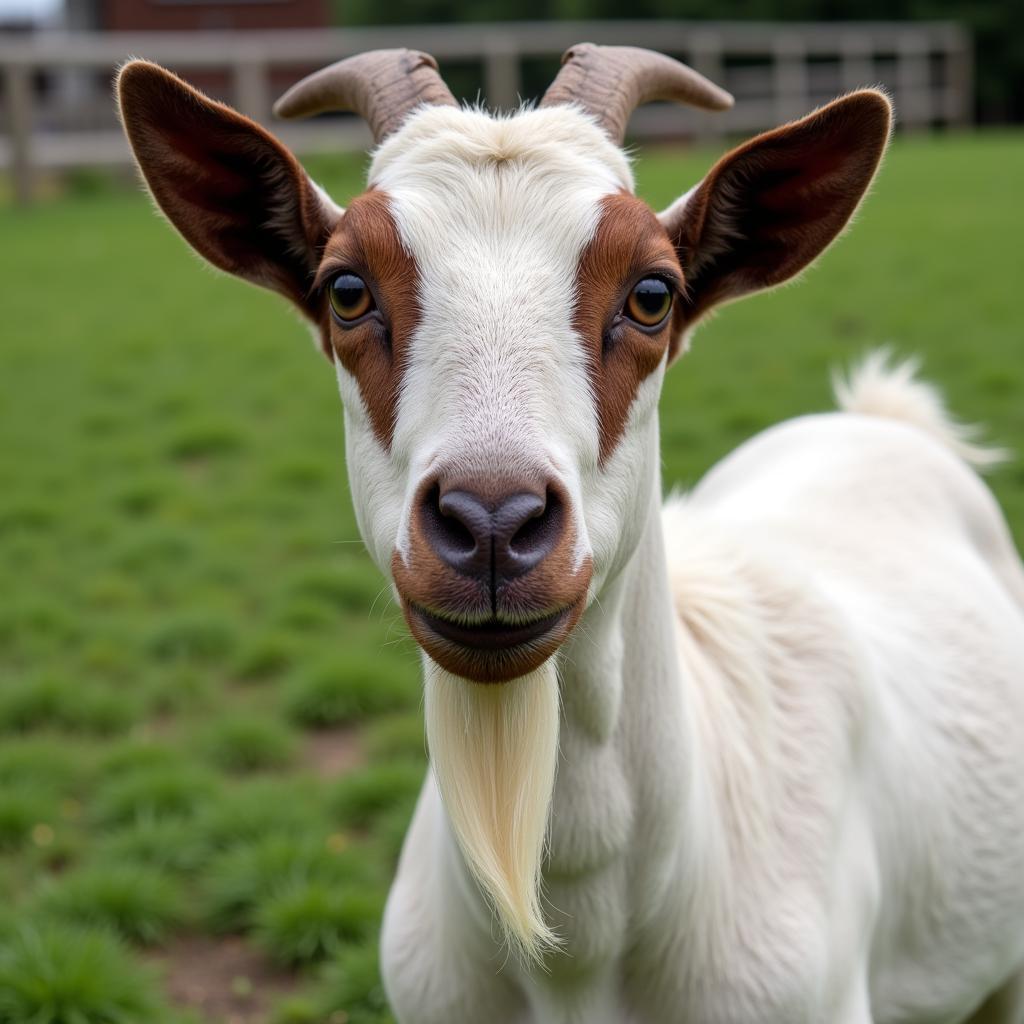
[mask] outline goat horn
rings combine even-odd
[[[340,61],[312,74],[291,87],[274,105],[274,115],[285,118],[301,118],[328,111],[353,111],[364,117],[378,143],[397,130],[410,111],[420,105],[457,106],[456,101],[440,76],[435,59],[428,54],[408,49],[383,49],[364,53]]]
[[[731,108],[734,101],[731,95],[689,67],[660,53],[636,47],[600,46],[590,43],[580,43],[567,50],[562,58],[562,67],[541,101],[541,107],[575,103],[595,117],[610,137],[619,145],[623,142],[629,117],[638,106],[656,100],[669,100],[709,110],[725,110]]]

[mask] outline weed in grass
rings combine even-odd
[[[276,486],[282,486],[289,490],[305,493],[317,491],[330,480],[331,475],[324,463],[311,458],[289,457],[280,461],[270,469],[271,483]]]
[[[38,909],[43,913],[81,924],[108,927],[129,941],[150,945],[161,941],[182,919],[180,892],[172,879],[160,871],[139,865],[115,864],[87,867],[64,874],[40,892],[37,902]]]
[[[417,713],[387,716],[368,723],[364,734],[365,748],[371,760],[401,759],[411,761],[423,761],[426,757],[426,739],[422,717]]]
[[[56,523],[53,506],[41,502],[29,501],[17,501],[0,509],[0,537],[6,537],[20,531],[48,533]]]
[[[23,845],[32,838],[34,830],[42,828],[49,832],[37,832],[38,835],[52,835],[54,826],[59,816],[58,802],[52,792],[44,787],[28,785],[14,789],[0,789],[0,850],[9,850]]]
[[[38,653],[47,654],[66,649],[81,639],[81,626],[67,610],[47,598],[33,594],[25,595],[4,593],[4,607],[0,609],[0,637],[3,641],[5,651],[23,657],[27,663],[35,664]],[[4,540],[4,554],[9,548],[16,563],[20,548]],[[14,564],[10,575],[12,579],[21,577]]]
[[[100,736],[106,736],[123,731],[139,716],[138,702],[128,694],[103,686],[76,681],[61,676],[47,675],[40,677],[28,677],[6,686],[0,693],[0,731],[21,732],[47,728]]]
[[[293,760],[297,744],[293,731],[273,718],[250,715],[232,715],[210,725],[202,734],[199,745],[206,758],[217,767],[232,773],[244,773],[283,767]]]
[[[390,1013],[380,977],[377,942],[356,945],[346,945],[330,958],[321,970],[317,984],[311,992],[302,996],[285,999],[274,1008],[273,1024],[395,1024]]]
[[[235,640],[233,625],[212,611],[180,613],[167,618],[154,629],[147,644],[147,650],[157,661],[174,662],[182,661],[203,664],[219,663],[232,652]]]
[[[323,727],[348,723],[363,717],[416,705],[419,698],[418,683],[412,666],[382,658],[352,655],[346,658],[328,661],[306,673],[298,675],[288,684],[285,693],[285,708],[290,718],[298,724],[311,727]]]
[[[280,675],[291,666],[296,657],[295,646],[286,634],[262,636],[242,649],[235,660],[231,672],[232,676],[244,682],[262,682]]]
[[[170,526],[156,519],[152,525],[142,525],[126,532],[123,542],[115,547],[113,554],[115,567],[125,572],[137,574],[152,586],[162,581],[163,574],[180,571],[194,561],[197,547],[195,539],[179,526]]]
[[[190,462],[233,454],[243,447],[244,440],[236,425],[230,422],[198,417],[178,428],[168,448],[169,455],[176,460]]]
[[[391,871],[396,867],[415,807],[414,802],[397,806],[380,815],[375,821],[371,842]]]
[[[331,1020],[331,1014],[346,1013],[348,1024],[392,1024],[393,1020],[389,1012],[380,975],[377,943],[347,947],[327,965],[323,973],[317,997],[323,1020]]]
[[[381,883],[379,867],[366,852],[355,848],[335,849],[328,837],[303,837],[273,836],[267,839],[233,848],[216,858],[206,873],[203,904],[207,910],[211,927],[222,932],[238,931],[251,927],[262,904],[278,891],[308,882],[320,882],[330,889],[372,889]]]
[[[92,849],[92,861],[98,864],[124,863],[135,864],[184,875],[193,873],[203,861],[204,848],[197,834],[195,821],[187,818],[146,816],[139,819],[126,826],[102,834]]]
[[[176,663],[169,666],[160,666],[164,671],[155,670],[150,679],[146,694],[151,712],[172,714],[206,707],[215,704],[220,694],[219,689],[209,671],[201,667],[183,663]]]
[[[63,794],[75,791],[87,782],[87,771],[80,749],[54,737],[41,735],[7,737],[0,746],[0,792],[26,784]]]
[[[306,597],[340,611],[365,614],[380,593],[384,584],[377,569],[367,560],[346,559],[343,563],[332,569],[319,569],[307,571],[296,579],[292,586],[294,593],[302,597]]]
[[[127,516],[136,519],[152,515],[167,498],[169,491],[167,483],[161,477],[153,476],[147,479],[135,479],[123,486],[114,497],[113,502],[115,509]]]
[[[85,673],[107,679],[116,678],[123,681],[134,667],[134,661],[127,644],[110,637],[95,637],[86,642],[82,647],[77,662]],[[108,602],[112,596],[109,589],[103,588],[101,604]],[[90,595],[95,592],[94,587],[90,586]]]
[[[422,787],[425,771],[422,761],[395,761],[375,764],[351,773],[335,784],[330,800],[332,810],[346,827],[368,828],[381,815],[397,808],[403,810],[407,819]]]
[[[325,837],[329,831],[329,820],[326,814],[320,785],[288,778],[281,779],[265,778],[234,785],[215,796],[201,811],[194,822],[194,834],[202,849],[213,853],[277,836],[292,837]]]
[[[152,976],[130,957],[111,934],[48,921],[23,925],[0,939],[0,1024],[164,1024],[171,1017],[159,998]]]
[[[196,813],[218,791],[218,781],[215,776],[195,767],[183,770],[177,766],[153,766],[110,778],[98,786],[90,805],[90,816],[95,824],[104,827],[124,825],[143,818],[174,817],[187,817]]]
[[[336,626],[337,612],[324,604],[309,598],[292,594],[286,596],[275,615],[274,625],[308,635],[311,634],[326,633]]]
[[[338,952],[345,942],[362,940],[375,929],[383,910],[384,898],[383,890],[374,891],[363,888],[346,888],[316,880],[295,882],[281,888],[261,903],[255,917],[255,933],[258,941],[273,959],[287,967],[319,961]]]
[[[166,743],[140,738],[130,738],[108,746],[100,758],[97,768],[97,774],[101,780],[113,779],[141,771],[178,769],[186,771],[191,767],[191,760],[183,751]]]

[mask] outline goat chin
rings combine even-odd
[[[559,706],[557,675],[553,658],[529,675],[507,683],[490,685],[473,683],[450,674],[428,659],[425,682],[425,720],[432,765],[455,836],[471,871],[491,903],[508,947],[526,960],[536,962],[557,945],[557,938],[544,920],[541,904],[541,871],[558,754]]]

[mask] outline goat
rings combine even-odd
[[[382,50],[336,63],[293,87],[275,108],[285,117],[349,108],[366,116],[377,140],[366,191],[343,210],[309,179],[292,154],[263,128],[147,61],[126,64],[117,83],[123,124],[151,194],[179,233],[213,265],[284,295],[306,316],[336,373],[343,403],[347,460],[359,528],[423,651],[426,726],[432,765],[408,833],[382,925],[382,969],[388,997],[401,1024],[947,1024],[1024,1021],[1024,572],[996,502],[970,466],[987,460],[910,368],[872,360],[839,388],[841,412],[798,418],[762,433],[715,466],[689,496],[662,507],[656,408],[664,373],[712,308],[795,277],[843,230],[872,180],[890,135],[891,107],[882,92],[859,90],[736,148],[661,215],[637,199],[622,139],[631,110],[656,97],[722,110],[732,97],[682,64],[646,50],[574,46],[540,104],[503,117],[458,106],[427,54]]]

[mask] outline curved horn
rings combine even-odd
[[[656,100],[669,100],[709,110],[725,110],[733,107],[733,97],[691,68],[660,53],[636,47],[600,46],[590,43],[580,43],[567,50],[562,59],[562,67],[541,101],[541,107],[577,103],[594,116],[617,145],[623,142],[629,117],[638,106]]]
[[[340,61],[308,76],[290,88],[274,105],[274,114],[283,118],[301,118],[328,111],[353,111],[364,117],[378,143],[397,130],[409,112],[418,105],[437,105],[456,106],[456,101],[440,76],[436,61],[429,54],[407,49],[383,49],[360,54]]]

